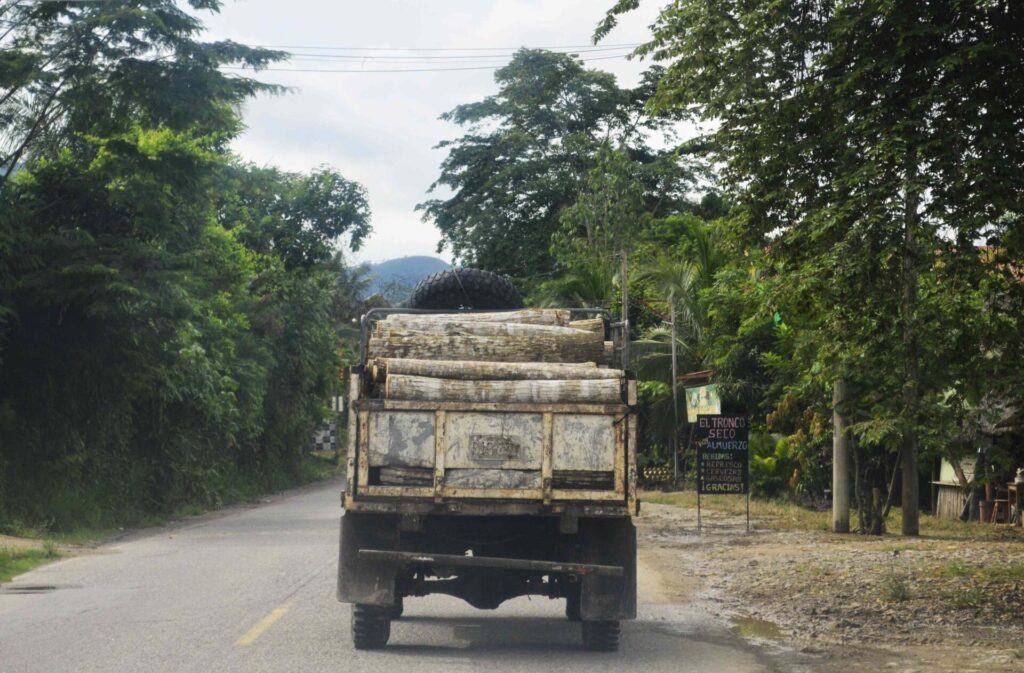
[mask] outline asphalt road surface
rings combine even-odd
[[[539,597],[515,599],[495,611],[477,611],[457,599],[442,596],[406,599],[406,617],[393,624],[390,644],[383,651],[354,651],[349,634],[349,607],[335,600],[340,483],[330,483],[272,498],[260,506],[201,517],[188,522],[139,532],[78,557],[65,559],[23,575],[0,589],[0,673],[122,673],[372,671],[425,673],[470,671],[539,673],[548,671],[683,672],[812,671],[816,667],[793,653],[742,639],[699,607],[668,603],[651,588],[654,570],[641,562],[639,619],[624,624],[621,651],[613,654],[583,652],[579,645],[579,626],[564,620],[562,602]]]

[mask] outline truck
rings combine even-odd
[[[610,365],[621,332],[604,311],[571,309],[477,311],[374,309],[362,317],[359,362],[349,370],[348,468],[342,502],[337,598],[351,605],[351,633],[355,649],[384,648],[407,599],[435,594],[455,596],[480,609],[492,610],[516,596],[537,595],[565,601],[565,618],[579,622],[584,649],[615,652],[619,646],[621,621],[636,618],[636,533],[632,517],[639,512],[636,489],[636,377]]]

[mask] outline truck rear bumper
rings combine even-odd
[[[386,514],[396,514],[486,516],[502,515],[523,516],[559,516],[566,515],[578,517],[627,517],[639,515],[639,500],[632,509],[624,502],[561,502],[549,503],[525,501],[494,500],[464,500],[439,502],[423,499],[418,500],[390,498],[351,498],[342,493],[343,505],[346,511]]]
[[[455,566],[535,571],[549,573],[563,573],[583,576],[592,575],[620,577],[625,573],[623,567],[597,564],[557,562],[522,559],[441,554],[360,549],[357,556],[362,560],[375,561],[396,562],[403,565],[420,564],[439,566]]]

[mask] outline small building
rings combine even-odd
[[[953,464],[946,459],[942,459],[939,467],[937,480],[932,481],[933,489],[933,511],[938,518],[959,519],[967,500],[969,490],[963,487],[960,482]],[[974,479],[975,457],[963,459],[960,465],[966,480],[969,484]]]

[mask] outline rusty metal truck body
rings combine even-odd
[[[624,376],[620,404],[395,400],[372,397],[365,339],[373,322],[388,313],[377,310],[364,317],[361,363],[350,371],[348,470],[343,500],[338,581],[338,600],[353,604],[353,635],[357,648],[383,647],[406,598],[438,593],[460,597],[479,609],[494,609],[507,599],[530,594],[566,600],[566,617],[581,622],[584,647],[608,651],[618,647],[619,621],[636,617],[636,536],[631,516],[636,513],[636,380]]]

